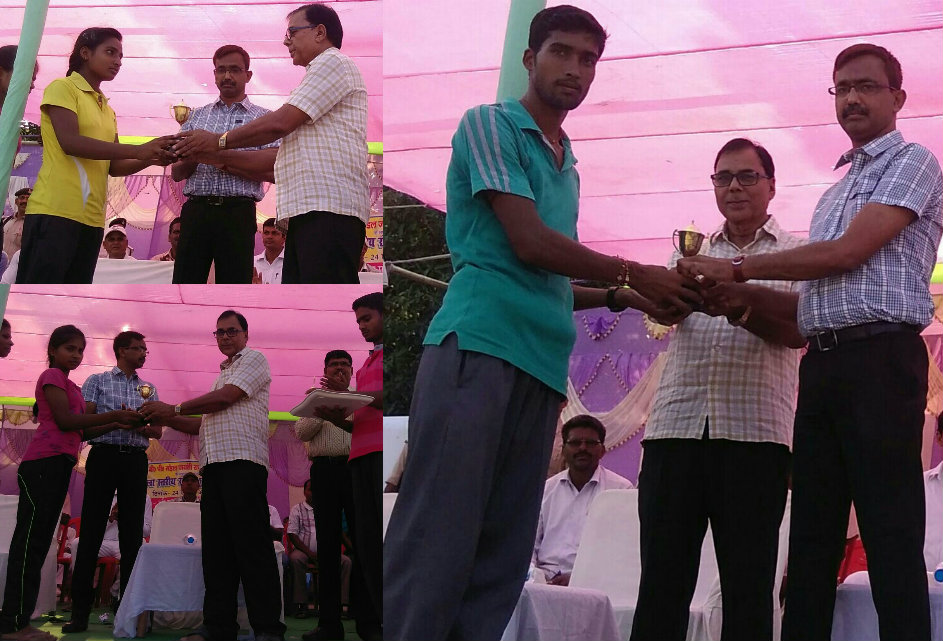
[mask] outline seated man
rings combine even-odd
[[[590,415],[579,415],[567,421],[562,428],[562,452],[568,468],[546,480],[532,561],[536,572],[541,572],[546,582],[555,585],[568,585],[585,522],[591,503],[600,492],[612,489],[629,489],[633,487],[629,480],[600,466],[599,462],[605,452],[605,428],[600,421]]]
[[[310,478],[304,482],[305,501],[293,506],[288,521],[288,536],[294,548],[290,555],[293,588],[292,592],[296,618],[306,618],[308,614],[305,576],[308,562],[317,563],[317,543],[313,504],[313,497]],[[352,562],[348,556],[341,554],[341,603],[349,603],[349,586]]]
[[[199,503],[200,501],[197,495],[200,488],[200,481],[198,475],[192,472],[187,472],[180,478],[180,489],[181,495],[171,501],[176,502],[192,502]]]
[[[127,234],[123,225],[114,223],[109,227],[104,237],[102,245],[108,259],[119,260],[136,260],[131,256],[129,251]]]

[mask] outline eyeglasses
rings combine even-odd
[[[230,328],[225,330],[219,329],[210,333],[218,340],[222,339],[225,336],[231,338],[235,337],[239,333],[246,330]]]
[[[729,186],[735,177],[741,186],[751,186],[756,184],[760,178],[768,178],[770,177],[751,170],[745,170],[735,174],[727,171],[712,174],[710,177],[715,187],[725,187]]]
[[[841,98],[847,97],[853,88],[859,95],[873,95],[884,89],[888,89],[894,91],[899,91],[899,89],[868,81],[863,82],[837,86],[828,88],[828,93],[834,96]]]
[[[295,33],[301,30],[317,28],[316,27],[321,25],[309,25],[305,26],[288,27],[285,33],[285,39],[292,40]]]
[[[220,66],[213,69],[216,75],[222,76],[228,73],[233,76],[240,74],[245,72],[246,70],[240,67],[236,66]]]
[[[566,441],[566,445],[575,449],[579,449],[580,447],[584,445],[588,448],[595,447],[601,445],[601,441],[597,439],[571,439]]]

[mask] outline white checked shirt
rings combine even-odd
[[[939,564],[943,562],[943,462],[935,468],[924,473],[926,512],[926,530],[924,550],[927,571],[933,572]]]
[[[263,284],[281,284],[282,280],[284,257],[284,248],[273,262],[269,264],[264,251],[254,257],[254,267],[259,272]]]
[[[293,506],[290,512],[287,532],[298,536],[312,552],[317,552],[316,530],[314,518],[313,507],[303,500],[302,502]]]
[[[667,361],[645,430],[644,440],[671,438],[701,439],[708,416],[710,437],[747,442],[772,442],[791,446],[798,378],[799,350],[772,344],[740,327],[733,327],[724,316],[714,317],[695,312],[682,321],[670,343]],[[739,255],[753,255],[782,251],[802,245],[804,241],[782,230],[771,216],[757,232],[754,241],[741,249],[727,239],[723,227],[712,235],[700,252],[705,255],[731,259]],[[757,280],[750,283],[781,291],[797,291],[794,282]],[[678,260],[677,251],[669,264],[672,268]]]
[[[137,389],[143,385],[150,385],[153,391],[148,400],[159,401],[156,387],[138,377],[137,373],[129,379],[121,369],[116,366],[109,371],[90,375],[82,386],[82,393],[85,400],[96,404],[96,413],[100,414],[121,409],[123,404],[127,409],[137,410],[145,401]],[[124,445],[147,448],[149,444],[149,438],[135,431],[119,429],[107,433],[90,440],[89,443]]]
[[[876,321],[903,322],[925,327],[931,322],[934,308],[929,291],[929,280],[935,264],[943,227],[941,204],[943,197],[943,177],[937,160],[929,150],[917,144],[905,142],[899,131],[894,131],[842,155],[835,168],[851,163],[848,174],[825,192],[816,207],[810,226],[809,241],[831,240],[842,236],[861,208],[870,202],[900,207],[913,211],[916,218],[858,268],[848,273],[803,283],[800,289],[798,321],[800,331],[804,336]]]
[[[221,134],[246,124],[271,111],[251,103],[247,98],[228,106],[220,99],[213,103],[194,109],[189,120],[181,126],[181,132],[199,129]],[[261,182],[251,181],[220,170],[210,165],[200,163],[186,182],[183,193],[188,196],[199,196],[250,197],[260,202],[264,196]],[[257,150],[280,146],[277,141],[260,147],[246,147],[243,151]]]
[[[546,480],[538,524],[535,546],[532,559],[535,565],[544,572],[548,579],[558,572],[571,573],[590,506],[594,499],[603,491],[615,489],[632,489],[632,484],[629,480],[599,465],[592,477],[579,491],[571,481],[567,469]]]
[[[307,67],[307,71],[299,86],[293,90],[287,102],[306,113],[311,119],[283,138],[275,164],[275,176],[277,185],[277,216],[279,220],[313,211],[324,211],[357,217],[367,224],[370,210],[367,168],[367,93],[361,74],[352,60],[332,46],[317,56]]]
[[[212,388],[212,392],[229,383],[246,392],[246,396],[224,410],[203,415],[200,431],[200,469],[211,463],[239,460],[247,460],[268,467],[268,409],[271,378],[268,362],[261,353],[247,347],[234,356],[233,362],[229,365],[224,361],[220,366],[221,371]]]

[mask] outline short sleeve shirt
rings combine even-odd
[[[369,186],[367,171],[367,92],[360,72],[353,60],[331,46],[308,64],[306,73],[301,82],[291,93],[286,103],[303,111],[311,119],[283,138],[274,167],[277,186],[277,218],[281,220],[313,211],[323,211],[355,217],[367,223],[370,215]]]
[[[510,194],[533,201],[543,224],[570,238],[577,239],[579,180],[569,139],[563,135],[564,159],[558,167],[551,145],[518,99],[475,107],[466,112],[452,140],[452,154],[447,176],[446,236],[455,272],[440,309],[431,323],[424,343],[439,344],[452,332],[457,335],[459,349],[478,352],[504,360],[565,395],[568,361],[575,339],[572,290],[568,277],[526,265],[517,258],[499,221],[483,195],[486,191]]]
[[[268,362],[261,353],[247,347],[235,355],[231,364],[224,361],[220,366],[221,372],[211,391],[217,390],[229,383],[245,392],[246,396],[224,410],[205,414],[200,429],[200,469],[211,463],[239,460],[247,460],[268,467],[268,408],[271,377]]]
[[[63,454],[77,460],[81,444],[81,430],[63,431],[57,426],[43,390],[46,385],[57,387],[65,391],[68,401],[68,411],[73,414],[84,414],[85,404],[81,390],[63,371],[57,368],[49,368],[41,374],[36,384],[35,395],[39,409],[39,425],[23,457],[23,461],[39,459]]]
[[[42,102],[41,131],[43,146],[43,160],[33,192],[27,205],[27,214],[43,214],[63,217],[93,227],[104,227],[108,176],[110,160],[95,160],[67,155],[60,146],[48,114],[48,106],[62,107],[77,114],[79,135],[107,142],[114,142],[117,132],[116,116],[103,93],[94,91],[80,74],[73,72],[67,77],[54,80],[45,89]]]
[[[859,267],[847,273],[801,283],[798,315],[799,330],[805,336],[871,322],[901,322],[926,327],[932,319],[934,308],[929,289],[929,282],[937,257],[937,251],[943,232],[943,177],[938,161],[928,149],[917,144],[905,142],[899,131],[895,130],[843,155],[835,167],[851,164],[846,175],[826,191],[817,205],[810,226],[809,241],[826,241],[841,237],[861,209],[870,202],[899,207],[912,211],[915,217],[899,234],[879,249]]]

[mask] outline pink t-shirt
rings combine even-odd
[[[65,454],[77,460],[82,440],[82,430],[63,431],[56,424],[43,390],[44,386],[51,385],[61,388],[67,393],[69,411],[74,414],[83,414],[85,410],[85,403],[80,387],[70,380],[63,371],[57,368],[50,368],[42,373],[37,382],[35,393],[39,409],[39,425],[22,460],[32,460]]]
[[[354,416],[350,455],[351,460],[370,453],[382,451],[383,414],[382,410],[368,406],[355,412]],[[383,363],[382,348],[374,351],[368,358],[361,369],[356,373],[357,390],[372,391],[383,389]]]

